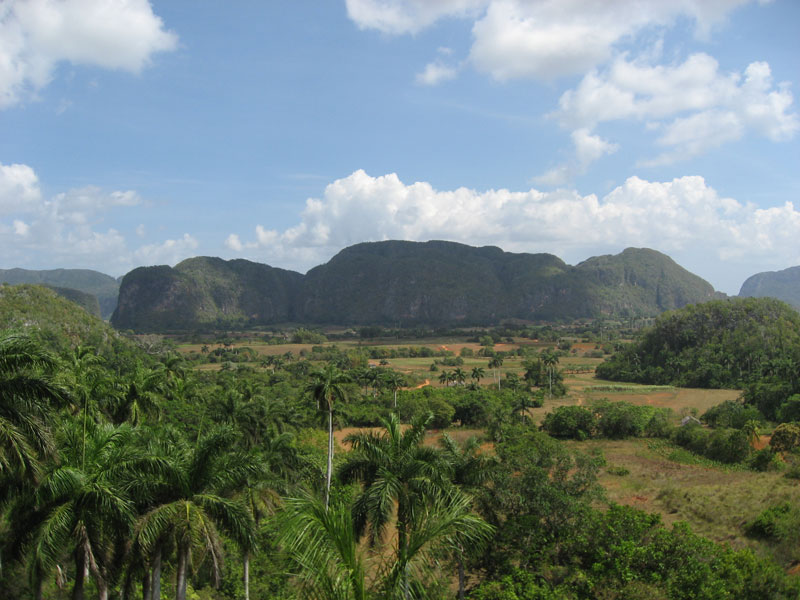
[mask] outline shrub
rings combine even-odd
[[[706,454],[711,459],[726,463],[736,463],[741,462],[748,458],[752,450],[746,434],[742,430],[728,428],[715,430],[711,435],[709,439]]]
[[[800,394],[795,394],[779,407],[777,414],[778,421],[782,423],[800,421]]]
[[[634,405],[628,402],[611,402],[607,400],[602,400],[593,404],[593,411],[599,415],[599,430],[601,435],[613,439],[623,439],[629,437],[638,437],[644,434],[645,428],[652,417],[655,410],[651,407]]]
[[[755,406],[749,405],[736,401],[728,400],[708,410],[701,416],[701,420],[713,427],[720,427],[741,429],[748,421],[753,420],[760,422],[764,421],[763,416]]]
[[[547,414],[541,427],[550,435],[559,438],[568,438],[582,440],[586,439],[592,436],[597,426],[597,420],[593,412],[582,406],[562,406],[557,408],[552,412]]]
[[[796,423],[782,423],[775,429],[771,438],[770,445],[776,452],[786,452],[791,450],[796,447],[800,446],[800,426]]]
[[[754,453],[749,460],[749,465],[751,469],[762,472],[779,470],[783,465],[783,463],[778,455],[770,448],[765,448]]]

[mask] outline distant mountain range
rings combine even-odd
[[[739,293],[739,297],[774,297],[800,309],[800,265],[775,272],[763,272],[749,277],[742,286]]]
[[[61,295],[81,305],[91,313],[96,314],[105,319],[109,318],[116,307],[119,289],[119,282],[111,276],[93,270],[81,269],[29,270],[17,268],[4,270],[0,268],[0,283],[6,283],[14,285],[23,284],[35,284],[48,286]]]
[[[115,327],[140,331],[159,331],[256,326],[285,322],[352,325],[487,324],[510,318],[534,321],[605,316],[647,316],[716,297],[712,285],[676,264],[671,258],[654,250],[630,248],[617,255],[594,257],[572,267],[550,254],[509,253],[495,247],[477,247],[442,241],[420,242],[388,241],[358,244],[342,250],[327,263],[310,270],[306,275],[240,259],[227,261],[217,258],[199,257],[186,260],[175,266],[140,267],[127,274],[121,282],[118,305],[110,321]]]

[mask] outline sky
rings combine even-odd
[[[362,241],[440,239],[519,252],[556,254],[570,264],[630,247],[656,248],[727,294],[735,294],[749,275],[800,265],[800,60],[800,2],[793,0],[325,0],[206,2],[187,0],[1,0],[0,5],[0,268],[91,268],[119,277],[137,266],[171,264],[195,255],[244,258],[302,272],[325,262],[343,248]]]

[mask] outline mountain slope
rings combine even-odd
[[[788,303],[796,308],[800,309],[800,266],[794,266],[781,271],[759,273],[748,278],[743,284],[739,293],[739,297],[773,297]]]
[[[84,269],[27,270],[26,269],[15,268],[6,270],[0,269],[0,281],[11,285],[24,284],[37,284],[46,285],[56,288],[68,288],[96,296],[100,307],[100,313],[103,318],[109,318],[116,306],[119,287],[119,282],[112,277],[96,271]]]
[[[551,254],[507,253],[496,247],[475,247],[444,241],[423,242],[388,241],[358,244],[342,250],[327,263],[310,270],[306,276],[243,260],[228,261],[205,257],[189,259],[172,268],[164,266],[135,269],[123,278],[118,308],[111,320],[115,326],[143,331],[158,331],[213,327],[226,328],[294,321],[323,324],[487,324],[510,318],[530,320],[572,319],[586,317],[655,315],[663,311],[714,298],[714,290],[707,282],[692,274],[661,253],[646,249],[628,249],[618,255],[595,257],[573,267]]]
[[[210,257],[196,257],[181,262],[173,268],[166,266],[140,267],[125,275],[121,284],[118,306],[111,318],[112,324],[117,328],[141,331],[162,331],[192,329],[203,327],[227,328],[259,325],[290,320],[293,316],[294,301],[302,279],[302,274],[240,259],[228,261]]]

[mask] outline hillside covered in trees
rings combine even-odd
[[[734,388],[746,390],[745,397],[759,408],[766,418],[775,419],[781,405],[794,394],[800,393],[800,314],[785,303],[769,298],[733,299],[689,306],[660,316],[653,327],[645,331],[638,340],[623,349],[597,368],[597,376],[609,380],[708,388]]]
[[[95,315],[95,305],[100,316],[105,319],[109,318],[116,307],[119,288],[119,282],[111,276],[96,271],[85,269],[69,269],[31,270],[16,268],[12,269],[0,269],[0,283],[7,283],[12,285],[25,284],[33,284],[44,285],[54,288],[62,295],[80,304]],[[85,295],[96,297],[94,301]]]
[[[512,254],[495,247],[478,248],[456,243],[434,241],[425,243],[391,241],[360,244],[344,249],[326,264],[311,269],[305,276],[240,259],[229,261],[205,257],[189,259],[174,266],[142,267],[127,274],[121,284],[119,302],[111,322],[118,328],[139,331],[154,331],[255,326],[289,321],[319,324],[369,325],[462,324],[492,324],[508,318],[535,320],[569,319],[603,316],[653,316],[667,310],[714,298],[714,290],[708,283],[677,265],[669,257],[652,250],[630,248],[618,255],[595,257],[571,267],[551,254]]]

